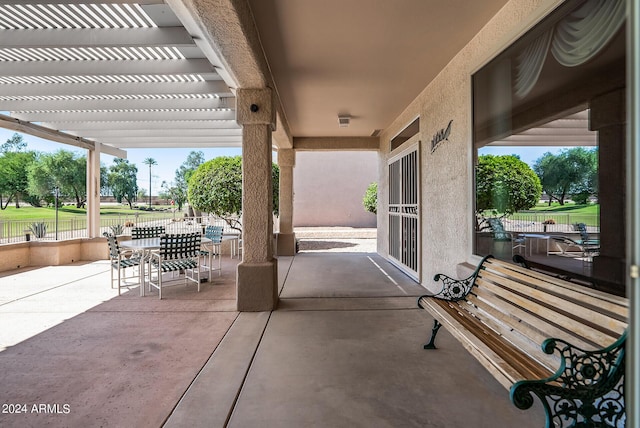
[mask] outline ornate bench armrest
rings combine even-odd
[[[424,296],[422,297],[431,297],[443,300],[456,301],[464,299],[470,292],[474,284],[479,271],[483,268],[485,261],[494,256],[488,255],[482,259],[475,271],[468,277],[464,279],[458,279],[452,278],[444,274],[437,274],[433,277],[435,282],[442,281],[443,285],[439,292],[432,295]]]
[[[625,348],[627,331],[617,341],[608,347],[594,351],[586,351],[558,339],[548,339],[543,342],[542,348],[545,353],[552,354],[556,351],[561,355],[561,365],[554,375],[546,379],[536,380],[525,380],[517,382],[511,387],[510,397],[515,406],[523,410],[532,407],[535,394],[540,400],[545,410],[547,421],[547,427],[575,427],[579,426],[610,427],[623,427],[626,421],[624,396]]]

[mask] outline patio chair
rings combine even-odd
[[[517,249],[519,254],[522,249],[526,250],[526,238],[518,234],[514,235],[513,233],[505,231],[502,221],[498,218],[488,218],[487,221],[492,231],[493,237],[494,242],[506,242],[510,243],[511,247],[512,257]]]
[[[209,270],[209,279],[210,281],[213,268],[213,259],[215,256],[218,260],[218,271],[220,277],[221,273],[221,246],[223,231],[223,226],[206,226],[204,237],[211,240],[211,242],[203,244],[203,247],[200,251],[200,256],[205,260],[209,260],[200,266]]]
[[[586,224],[584,223],[577,223],[575,224],[574,225],[574,229],[579,231],[582,240],[576,241],[577,242],[584,245],[599,245],[599,239],[590,239],[587,229]]]
[[[106,237],[109,248],[109,253],[111,268],[111,288],[114,288],[114,271],[117,271],[117,283],[118,295],[121,295],[122,283],[122,279],[133,278],[121,275],[127,270],[125,269],[137,267],[140,269],[141,261],[140,255],[129,250],[122,250],[119,246],[115,235],[108,232],[102,234]],[[138,280],[140,276],[140,272],[137,273]],[[129,287],[129,285],[125,285],[124,287]]]
[[[160,236],[160,245],[158,253],[152,253],[150,257],[149,278],[149,287],[157,288],[159,292],[159,298],[162,299],[162,274],[168,272],[176,272],[184,271],[185,275],[185,285],[190,281],[195,282],[200,292],[200,273],[199,268],[201,237],[201,233],[188,233],[186,234],[164,234]],[[153,277],[154,271],[156,275],[155,282]]]
[[[132,239],[155,238],[165,233],[165,226],[141,226],[132,228]]]

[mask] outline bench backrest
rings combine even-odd
[[[585,349],[596,349],[610,345],[620,337],[627,326],[629,311],[627,299],[584,287],[489,257],[478,271],[473,288],[466,300],[477,306],[478,310],[485,314],[489,325],[493,317],[498,325],[508,325],[515,333],[522,332],[521,336],[536,341],[537,345],[550,336],[565,340]]]

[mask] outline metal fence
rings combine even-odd
[[[0,220],[0,244],[22,242],[30,240],[63,240],[87,237],[87,218],[79,216],[70,219],[48,220]],[[191,217],[176,217],[171,214],[146,214],[142,215],[106,216],[100,217],[100,234],[107,232],[116,232],[120,234],[130,235],[132,227],[141,226],[165,226],[167,233],[181,233],[201,231],[208,225],[222,226],[225,234],[239,233],[237,229],[232,229],[223,219],[211,216]]]
[[[599,214],[578,214],[566,213],[544,212],[519,212],[507,217],[503,219],[505,229],[509,231],[526,232],[558,233],[560,234],[564,233],[575,232],[574,225],[578,223],[584,223],[587,227],[587,231],[595,233],[599,232]]]

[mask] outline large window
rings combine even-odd
[[[534,267],[568,276],[579,282],[621,294],[624,289],[624,203],[625,73],[626,67],[625,4],[624,0],[569,0],[562,5],[473,76],[473,103],[474,147],[476,172],[474,253],[480,255],[490,254],[509,261],[518,255]]]

